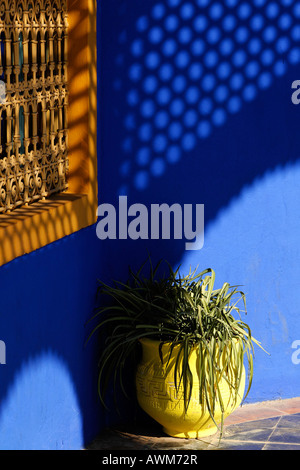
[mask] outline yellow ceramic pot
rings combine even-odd
[[[163,365],[159,356],[159,341],[147,339],[141,339],[143,352],[141,361],[137,369],[136,378],[137,398],[140,406],[146,413],[163,426],[164,432],[170,436],[182,438],[200,438],[214,434],[218,429],[211,417],[205,403],[199,403],[199,386],[197,362],[200,358],[196,348],[192,350],[189,361],[189,365],[193,375],[193,382],[192,397],[186,414],[184,408],[183,390],[182,386],[176,391],[174,380],[174,373],[175,359],[179,346],[175,347],[169,360],[169,343],[164,344],[162,349]],[[243,368],[242,378],[240,383],[238,400],[234,399],[235,395],[225,378],[220,378],[218,383],[222,394],[222,398],[225,409],[224,419],[241,403],[245,387],[245,369]],[[214,418],[217,424],[221,424],[222,414],[220,404],[216,402]],[[231,368],[231,373],[234,373],[234,363]]]

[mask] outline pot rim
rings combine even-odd
[[[138,340],[141,344],[157,346],[162,343],[163,343],[163,346],[167,346],[172,344],[172,341],[168,340],[166,341],[157,339],[149,338],[145,336],[146,337],[139,338],[139,340]],[[233,338],[227,342],[229,344],[233,342],[238,342],[238,339],[240,338]],[[179,341],[173,346],[175,347],[179,346],[182,342],[183,341]],[[195,347],[201,343],[199,342],[194,344]]]

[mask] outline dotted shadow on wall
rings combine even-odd
[[[298,158],[296,142],[291,143],[290,136],[296,133],[297,107],[291,104],[291,80],[297,79],[297,67],[300,63],[300,2],[293,0],[223,0],[176,0],[133,2],[114,0],[109,6],[103,5],[101,34],[99,43],[102,65],[100,108],[102,158],[110,161],[100,163],[111,178],[102,182],[101,203],[121,195],[127,195],[135,202],[169,202],[206,203],[206,217],[213,218],[220,207],[225,205],[238,194],[241,188],[272,167]],[[212,187],[218,188],[219,193],[212,195]],[[182,189],[184,183],[188,189]]]

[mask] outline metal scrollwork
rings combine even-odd
[[[0,213],[4,213],[22,205],[30,203],[67,189],[67,171],[68,167],[67,142],[67,125],[66,121],[68,97],[66,70],[67,60],[67,40],[68,36],[66,0],[0,0]]]

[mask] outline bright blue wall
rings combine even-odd
[[[117,203],[119,194],[128,195],[128,203],[183,203],[205,204],[205,244],[201,251],[185,251],[184,241],[148,240],[98,241],[95,225],[0,267],[0,339],[6,343],[7,365],[0,365],[0,449],[64,449],[79,448],[90,441],[112,418],[100,410],[96,392],[96,342],[84,349],[87,330],[84,325],[94,308],[97,278],[108,280],[126,278],[128,263],[137,268],[150,251],[153,260],[166,257],[174,266],[181,262],[184,271],[190,267],[215,268],[218,283],[243,284],[248,297],[248,322],[271,356],[257,350],[254,381],[248,402],[299,396],[300,382],[299,365],[292,363],[292,343],[299,338],[299,215],[300,148],[299,117],[300,109],[291,102],[291,83],[300,77],[300,2],[289,0],[275,2],[262,0],[242,1],[187,0],[141,1],[110,0],[98,3],[98,18],[99,202]]]
[[[0,323],[1,339],[6,343],[6,365],[0,366],[1,385],[0,390],[0,449],[78,449],[93,438],[103,424],[96,393],[96,373],[95,344],[91,343],[89,347],[83,347],[88,332],[84,324],[93,312],[97,278],[101,261],[100,253],[95,243],[94,226],[80,232],[7,264],[0,269],[1,288],[0,309]]]
[[[183,272],[193,267],[216,269],[216,283],[242,284],[248,300],[248,315],[245,319],[271,356],[256,349],[255,376],[248,402],[300,396],[300,365],[292,362],[293,342],[299,339],[300,319],[299,279],[300,199],[300,107],[292,103],[292,82],[300,78],[300,2],[293,0],[248,0],[183,0],[131,1],[113,0],[102,4],[101,40],[102,74],[101,78],[102,100],[102,154],[111,157],[103,159],[103,174],[115,175],[102,183],[101,202],[114,202],[119,194],[128,195],[128,204],[138,202],[148,206],[153,203],[205,204],[205,247],[198,251],[185,251],[184,241],[106,241],[112,277],[117,278],[129,262],[137,267],[149,249],[153,259],[166,258],[176,267],[181,262]]]

